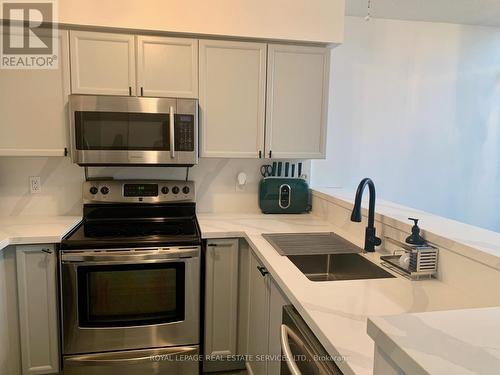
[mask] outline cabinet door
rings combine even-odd
[[[256,43],[200,40],[200,113],[201,157],[258,158],[263,149],[264,137],[266,60],[266,44]]]
[[[0,349],[0,374],[4,375],[19,375],[22,373],[21,366],[21,351],[19,325],[18,294],[17,286],[16,251],[16,246],[9,246],[0,250]]]
[[[64,156],[65,150],[68,146],[68,119],[67,104],[70,87],[69,80],[69,66],[68,31],[59,30],[58,37],[53,43],[59,43],[59,54],[58,69],[9,70],[5,69],[0,70],[0,112],[2,116],[0,131],[0,156]]]
[[[329,61],[330,49],[319,47],[282,45],[268,45],[268,69],[267,92],[266,121],[266,157],[281,158],[316,159],[325,158],[325,148],[330,66]]]
[[[249,281],[249,318],[247,338],[248,341],[247,346],[248,355],[254,359],[246,364],[250,369],[251,374],[256,375],[263,375],[267,374],[267,362],[258,356],[268,355],[269,310],[269,278],[261,273],[259,269],[262,265],[253,253],[250,258]]]
[[[71,69],[71,90],[73,94],[118,95],[135,95],[136,80],[135,75],[134,35],[79,31],[70,31]]]
[[[268,361],[267,375],[280,375],[281,363],[278,359],[281,354],[281,335],[282,313],[283,306],[284,306],[290,303],[272,278],[270,278],[269,319],[268,353],[272,359]]]
[[[19,321],[20,327],[22,367],[23,374],[42,374],[57,373],[59,369],[59,358],[58,327],[56,287],[56,255],[53,245],[32,245],[28,246],[17,246],[16,260],[17,264],[17,276],[19,308]]]
[[[206,253],[205,302],[205,355],[222,356],[236,355],[237,341],[238,276],[238,239],[229,239],[227,240],[209,240]]]
[[[180,38],[172,38],[148,36],[137,36],[137,94],[141,96],[194,98],[198,98],[198,40],[194,39]]]

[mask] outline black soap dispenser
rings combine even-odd
[[[421,237],[420,233],[420,229],[418,225],[418,220],[420,219],[412,218],[408,218],[408,220],[410,220],[414,221],[414,224],[411,230],[412,234],[406,238],[406,243],[413,245],[419,246],[422,245],[426,245],[426,243],[425,239]]]

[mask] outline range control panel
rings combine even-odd
[[[97,180],[95,181],[85,181],[83,187],[83,197],[84,203],[157,203],[180,202],[195,202],[195,187],[193,181],[161,180]]]

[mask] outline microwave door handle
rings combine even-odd
[[[170,105],[170,119],[169,123],[170,145],[170,150],[171,158],[174,159],[175,157],[175,116],[174,107]]]

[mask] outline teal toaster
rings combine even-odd
[[[262,212],[266,214],[292,214],[305,213],[311,210],[310,194],[308,184],[304,179],[298,178],[286,178],[268,177],[261,180],[259,187],[259,206]]]

